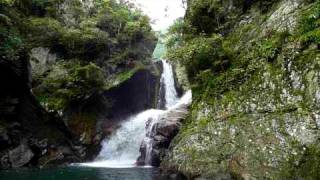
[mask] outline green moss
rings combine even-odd
[[[312,180],[319,179],[320,177],[320,171],[319,173],[320,165],[320,155],[319,144],[312,144],[314,145],[310,145],[302,147],[301,148],[302,153],[295,156],[291,156],[288,162],[283,165],[279,174],[278,173],[278,177],[280,177],[283,179],[299,179]]]
[[[319,32],[320,24],[320,2],[317,0],[312,4],[311,4],[309,9],[308,10],[303,12],[300,21],[300,25],[299,29],[298,36],[303,43],[307,45],[313,43],[320,44],[320,30]]]
[[[313,40],[304,41],[302,36],[318,31],[317,20],[314,15],[320,11],[312,10],[311,16],[305,20],[308,24],[305,30],[301,30],[303,21],[298,22],[299,29],[291,34],[287,32],[278,32],[264,28],[266,21],[277,7],[273,0],[268,6],[274,6],[274,9],[267,8],[269,12],[257,12],[253,10],[240,18],[240,22],[231,32],[219,31],[222,35],[219,40],[223,46],[214,46],[214,41],[205,41],[211,37],[207,34],[193,34],[188,31],[182,31],[182,38],[175,50],[184,52],[179,56],[173,57],[173,61],[192,62],[194,70],[191,76],[197,80],[192,80],[193,100],[190,115],[184,122],[184,126],[174,140],[169,154],[163,164],[186,174],[199,175],[203,177],[218,177],[222,174],[232,174],[235,178],[252,179],[318,179],[318,174],[315,169],[319,169],[317,148],[311,148],[319,136],[314,119],[310,115],[318,112],[317,98],[319,75],[319,47],[317,42]],[[212,49],[201,48],[201,56],[197,56],[197,50],[190,54],[194,55],[189,57],[187,51],[190,41],[203,38],[203,44],[210,42]],[[225,59],[209,55],[214,51],[218,51],[227,55],[228,65],[221,71],[215,71],[212,65],[214,61]],[[211,19],[207,10],[211,5],[223,6],[223,4],[214,4],[214,2],[206,1],[209,5],[191,12],[193,7],[189,5],[188,13],[196,13],[198,20],[202,15],[214,22],[217,19]],[[298,13],[308,13],[312,9],[316,8],[317,1],[298,10]],[[208,23],[204,25],[200,20],[196,28],[214,29],[218,27],[207,27]],[[257,8],[259,4],[265,4],[261,1],[255,1],[251,5]],[[300,161],[301,166],[292,165],[295,161]],[[310,151],[304,153],[303,149],[310,146]],[[277,175],[283,165],[283,174]],[[189,14],[183,21],[188,22]],[[204,1],[192,1],[196,4]],[[203,64],[204,69],[196,64]],[[310,170],[311,174],[305,174]],[[202,7],[201,3],[197,8]],[[294,158],[293,162],[289,159]]]
[[[10,60],[15,60],[17,59],[19,55],[19,51],[23,48],[23,38],[19,33],[18,29],[14,27],[11,27],[12,20],[7,16],[3,14],[0,13],[0,40],[1,38],[0,47],[0,57]]]
[[[259,44],[258,45],[258,56],[267,60],[267,61],[271,61],[276,59],[277,55],[281,52],[282,45],[286,42],[284,41],[291,35],[287,33],[289,32],[283,32],[279,33],[275,33],[277,34],[271,36],[271,37],[264,40]]]
[[[183,46],[176,49],[171,49],[173,52],[169,52],[169,58],[173,61],[179,61],[186,66],[187,72],[190,80],[196,80],[196,76],[202,71],[211,70],[214,74],[224,70],[228,64],[228,61],[230,56],[227,51],[223,48],[222,43],[222,37],[215,34],[210,37],[199,36],[199,37],[186,41]]]
[[[108,79],[108,83],[107,84],[106,89],[109,89],[117,86],[128,80],[136,73],[140,70],[142,70],[146,67],[143,64],[136,62],[133,67],[129,70],[121,72],[116,74],[111,78]]]
[[[99,53],[105,49],[109,45],[110,41],[108,38],[108,34],[107,33],[102,31],[97,28],[86,27],[82,29],[65,29],[63,33],[61,35],[59,42],[67,52],[67,57],[81,57],[81,56],[86,59],[91,58],[96,58]]]
[[[78,61],[68,62],[61,61],[54,65],[47,75],[43,77],[38,77],[37,82],[38,84],[34,87],[34,92],[43,106],[45,106],[48,110],[59,111],[64,110],[72,101],[83,98],[99,90],[104,90],[106,86],[106,79],[103,70],[94,64],[90,63],[85,65],[80,64]]]

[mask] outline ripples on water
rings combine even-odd
[[[0,180],[164,180],[167,178],[161,178],[158,168],[125,168],[121,169],[117,168],[116,169],[110,168],[100,168],[78,167],[66,167],[64,168],[42,169],[27,170],[21,169],[16,170],[0,171]]]

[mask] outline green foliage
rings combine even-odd
[[[314,144],[304,147],[302,147],[301,150],[302,154],[294,155],[292,155],[292,156],[288,162],[282,167],[280,172],[279,175],[282,179],[300,179],[311,180],[320,179],[320,153],[319,144]]]
[[[94,92],[98,90],[103,90],[106,85],[105,79],[104,72],[101,68],[92,63],[87,64],[82,66],[80,62],[74,60],[73,62],[68,62],[62,61],[53,66],[46,76],[36,78],[36,87],[34,88],[34,92],[40,101],[47,109],[56,111],[63,110],[71,102],[77,99],[80,99],[92,94]]]
[[[84,60],[101,58],[108,60],[112,57],[116,56],[120,57],[119,55],[122,49],[130,48],[136,44],[145,41],[151,42],[156,40],[150,25],[149,19],[139,11],[129,7],[125,4],[120,4],[113,0],[107,1],[102,0],[94,2],[93,7],[86,12],[79,0],[73,0],[66,2],[62,0],[33,0],[31,1],[7,1],[3,2],[7,8],[0,7],[0,16],[0,20],[4,21],[7,16],[10,18],[13,17],[11,26],[15,26],[17,36],[22,36],[25,40],[25,45],[29,48],[37,47],[41,46],[50,48],[53,52],[57,52],[63,59],[75,58]],[[137,50],[136,54],[139,54],[139,59],[145,59],[148,53]],[[65,9],[58,8],[60,3],[65,3]],[[61,16],[65,13],[68,13],[68,18]],[[8,33],[2,32],[3,36],[9,36]],[[127,58],[128,56],[122,54],[121,58]],[[128,59],[122,59],[119,61],[124,61]]]
[[[17,9],[21,13],[26,16],[30,16],[31,15],[35,16],[39,16],[43,17],[47,15],[56,15],[52,12],[57,10],[56,8],[59,3],[62,3],[63,0],[10,0],[6,0],[6,1],[11,3],[9,4],[13,6],[12,7]]]
[[[63,29],[64,29],[61,23],[55,19],[51,18],[40,18],[35,17],[33,18],[27,19],[30,23],[28,27],[30,29],[30,33],[32,33],[32,36],[28,39],[31,44],[31,46],[40,46],[51,47],[55,44],[59,42],[58,41],[61,37],[63,33]]]
[[[276,33],[270,37],[263,40],[259,42],[258,47],[258,57],[262,58],[268,61],[270,61],[274,60],[281,51],[282,46],[287,38],[287,37],[291,35],[287,32],[282,32],[284,33]]]
[[[144,38],[146,39],[150,38],[153,39],[155,38],[153,33],[151,30],[150,21],[148,17],[143,15],[140,11],[136,10],[129,10],[127,6],[123,4],[119,4],[112,2],[114,1],[104,2],[104,8],[98,15],[97,25],[100,29],[109,33],[110,37],[116,38],[122,44],[127,44],[131,45],[136,42]]]
[[[18,57],[19,52],[23,47],[23,39],[19,33],[18,29],[14,27],[12,27],[12,19],[7,16],[3,14],[0,14],[0,57],[4,59],[11,60],[16,60]]]
[[[214,35],[210,38],[199,36],[201,37],[196,38],[186,41],[184,45],[180,48],[174,49],[173,52],[169,52],[169,59],[175,61],[179,61],[186,66],[188,74],[191,80],[194,80],[194,76],[195,78],[199,72],[205,70],[210,69],[213,73],[217,73],[227,68],[228,61],[230,56],[227,52],[222,45],[222,37],[218,35]]]
[[[15,0],[0,0],[0,4],[3,5],[12,5],[13,4]]]
[[[1,25],[1,22],[0,25],[0,40],[1,38],[0,45],[0,57],[4,59],[13,60],[17,59],[19,50],[20,49],[22,48],[23,43],[22,39],[19,34],[18,34],[16,29],[4,26]]]
[[[313,3],[310,9],[302,14],[302,16],[300,24],[300,30],[299,34],[301,34],[300,38],[303,43],[308,44],[313,43],[320,44],[320,1],[315,1],[317,2]]]
[[[61,23],[55,19],[51,18],[31,18],[29,27],[32,31],[33,35],[29,40],[30,40],[32,46],[39,46],[39,45],[52,48],[58,47],[65,52],[65,57],[77,57],[86,59],[95,57],[107,47],[109,42],[108,35],[107,33],[95,27],[90,27],[92,26],[90,23],[84,24],[79,28],[67,28],[63,27]]]
[[[220,30],[225,28],[229,25],[224,24],[224,22],[231,22],[230,19],[232,19],[234,14],[232,12],[228,11],[227,7],[224,7],[220,1],[214,0],[193,0],[188,2],[188,9],[186,17],[186,23],[190,24],[194,29],[197,33],[202,33],[211,34],[211,33],[220,31]]]
[[[11,60],[18,59],[20,49],[25,48],[27,52],[36,47],[42,47],[49,48],[51,53],[56,54],[59,59],[64,59],[51,66],[45,73],[33,78],[33,89],[40,102],[49,110],[60,111],[67,107],[70,102],[90,96],[94,92],[105,89],[111,86],[113,82],[108,82],[113,80],[121,82],[131,77],[136,70],[137,61],[141,61],[146,59],[152,54],[146,48],[152,47],[156,39],[154,33],[151,28],[149,18],[136,9],[124,3],[119,3],[114,0],[93,0],[93,7],[88,8],[84,8],[80,0],[0,0],[0,57]],[[105,69],[112,69],[111,75],[117,78],[105,77]]]
[[[67,52],[67,57],[83,57],[86,59],[92,58],[96,58],[99,53],[106,49],[109,43],[108,35],[107,33],[102,31],[97,28],[90,28],[87,27],[83,29],[65,29],[59,40],[59,42]]]
[[[187,28],[185,22],[184,23],[183,19],[177,19],[172,26],[171,25],[167,34],[166,47],[169,49],[175,48],[181,45],[181,44],[183,40],[183,33],[186,28]]]
[[[185,18],[185,23],[190,26],[184,30],[190,34],[192,33],[199,34],[203,33],[207,34],[216,33],[226,34],[230,32],[233,28],[237,21],[242,15],[246,13],[253,7],[257,7],[262,13],[266,13],[271,9],[274,4],[278,2],[277,0],[267,0],[269,1],[261,0],[233,0],[229,1],[213,0],[189,0],[187,12]]]

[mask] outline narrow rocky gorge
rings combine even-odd
[[[20,168],[38,168],[47,175],[53,168],[60,174],[72,172],[85,179],[148,180],[160,178],[167,180],[189,179],[194,180],[254,180],[258,179],[309,180],[320,180],[320,0],[190,0],[179,2],[185,14],[166,30],[154,32],[154,27],[158,26],[156,19],[151,19],[143,13],[156,14],[145,10],[151,1],[82,0],[1,0],[0,5],[0,176],[11,177]],[[163,16],[167,21],[173,12],[169,5],[164,7]]]

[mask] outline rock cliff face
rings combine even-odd
[[[62,123],[58,123],[55,119],[42,108],[33,95],[30,90],[31,86],[30,75],[30,66],[28,60],[28,56],[26,53],[22,53],[20,59],[14,62],[12,61],[1,60],[0,64],[1,74],[1,82],[2,86],[1,91],[0,115],[1,119],[0,131],[1,137],[1,151],[0,169],[15,168],[24,166],[45,165],[47,161],[40,163],[41,159],[49,158],[53,161],[64,158],[77,159],[76,152],[71,151],[72,147],[69,143],[69,134],[65,131],[66,127]],[[69,149],[71,153],[58,156],[52,155],[60,150],[60,148],[65,148]]]
[[[231,52],[236,52],[228,58],[231,65],[225,70],[218,72],[209,68],[200,72],[197,81],[192,81],[195,96],[191,111],[181,130],[173,141],[169,153],[162,164],[162,169],[177,170],[192,178],[209,179],[315,179],[320,177],[318,170],[319,166],[319,140],[320,136],[319,121],[320,64],[319,39],[319,34],[310,35],[319,31],[319,24],[313,22],[319,21],[319,1],[310,2],[297,0],[291,1],[284,0],[270,4],[266,10],[261,10],[259,1],[250,1],[246,11],[235,17],[238,21],[220,21],[221,28],[231,23],[231,33],[222,30],[223,48],[231,48]],[[189,11],[185,19],[188,23],[197,11],[196,7],[203,1],[189,1]],[[202,14],[203,21],[213,16]],[[304,31],[308,25],[317,28]],[[212,1],[211,8],[220,7]],[[195,24],[203,28],[206,24]],[[201,23],[200,19],[197,23]]]
[[[16,168],[24,166],[44,166],[48,164],[59,164],[89,160],[95,157],[100,150],[100,143],[102,138],[110,134],[115,130],[122,119],[134,113],[139,112],[144,109],[155,108],[157,100],[160,77],[156,72],[158,71],[157,66],[153,65],[146,69],[140,70],[133,74],[132,77],[107,91],[97,92],[85,99],[73,102],[67,107],[62,116],[58,116],[54,113],[48,113],[39,103],[31,91],[31,83],[30,78],[25,78],[31,76],[30,66],[26,54],[26,58],[16,63],[1,61],[0,67],[1,71],[1,82],[4,88],[1,89],[0,118],[1,116],[0,137],[0,143],[1,147],[0,152],[1,159],[0,164],[0,169]]]
[[[123,83],[118,87],[113,88],[104,93],[104,97],[108,99],[114,99],[112,108],[110,109],[112,113],[108,118],[116,120],[123,119],[127,118],[128,116],[142,111],[148,109],[152,108],[156,108],[157,103],[158,99],[158,91],[160,83],[160,76],[161,72],[159,70],[157,66],[153,65],[150,69],[143,69],[136,72],[130,79]],[[155,67],[157,70],[159,74],[155,74]],[[153,71],[151,70],[153,67]]]

